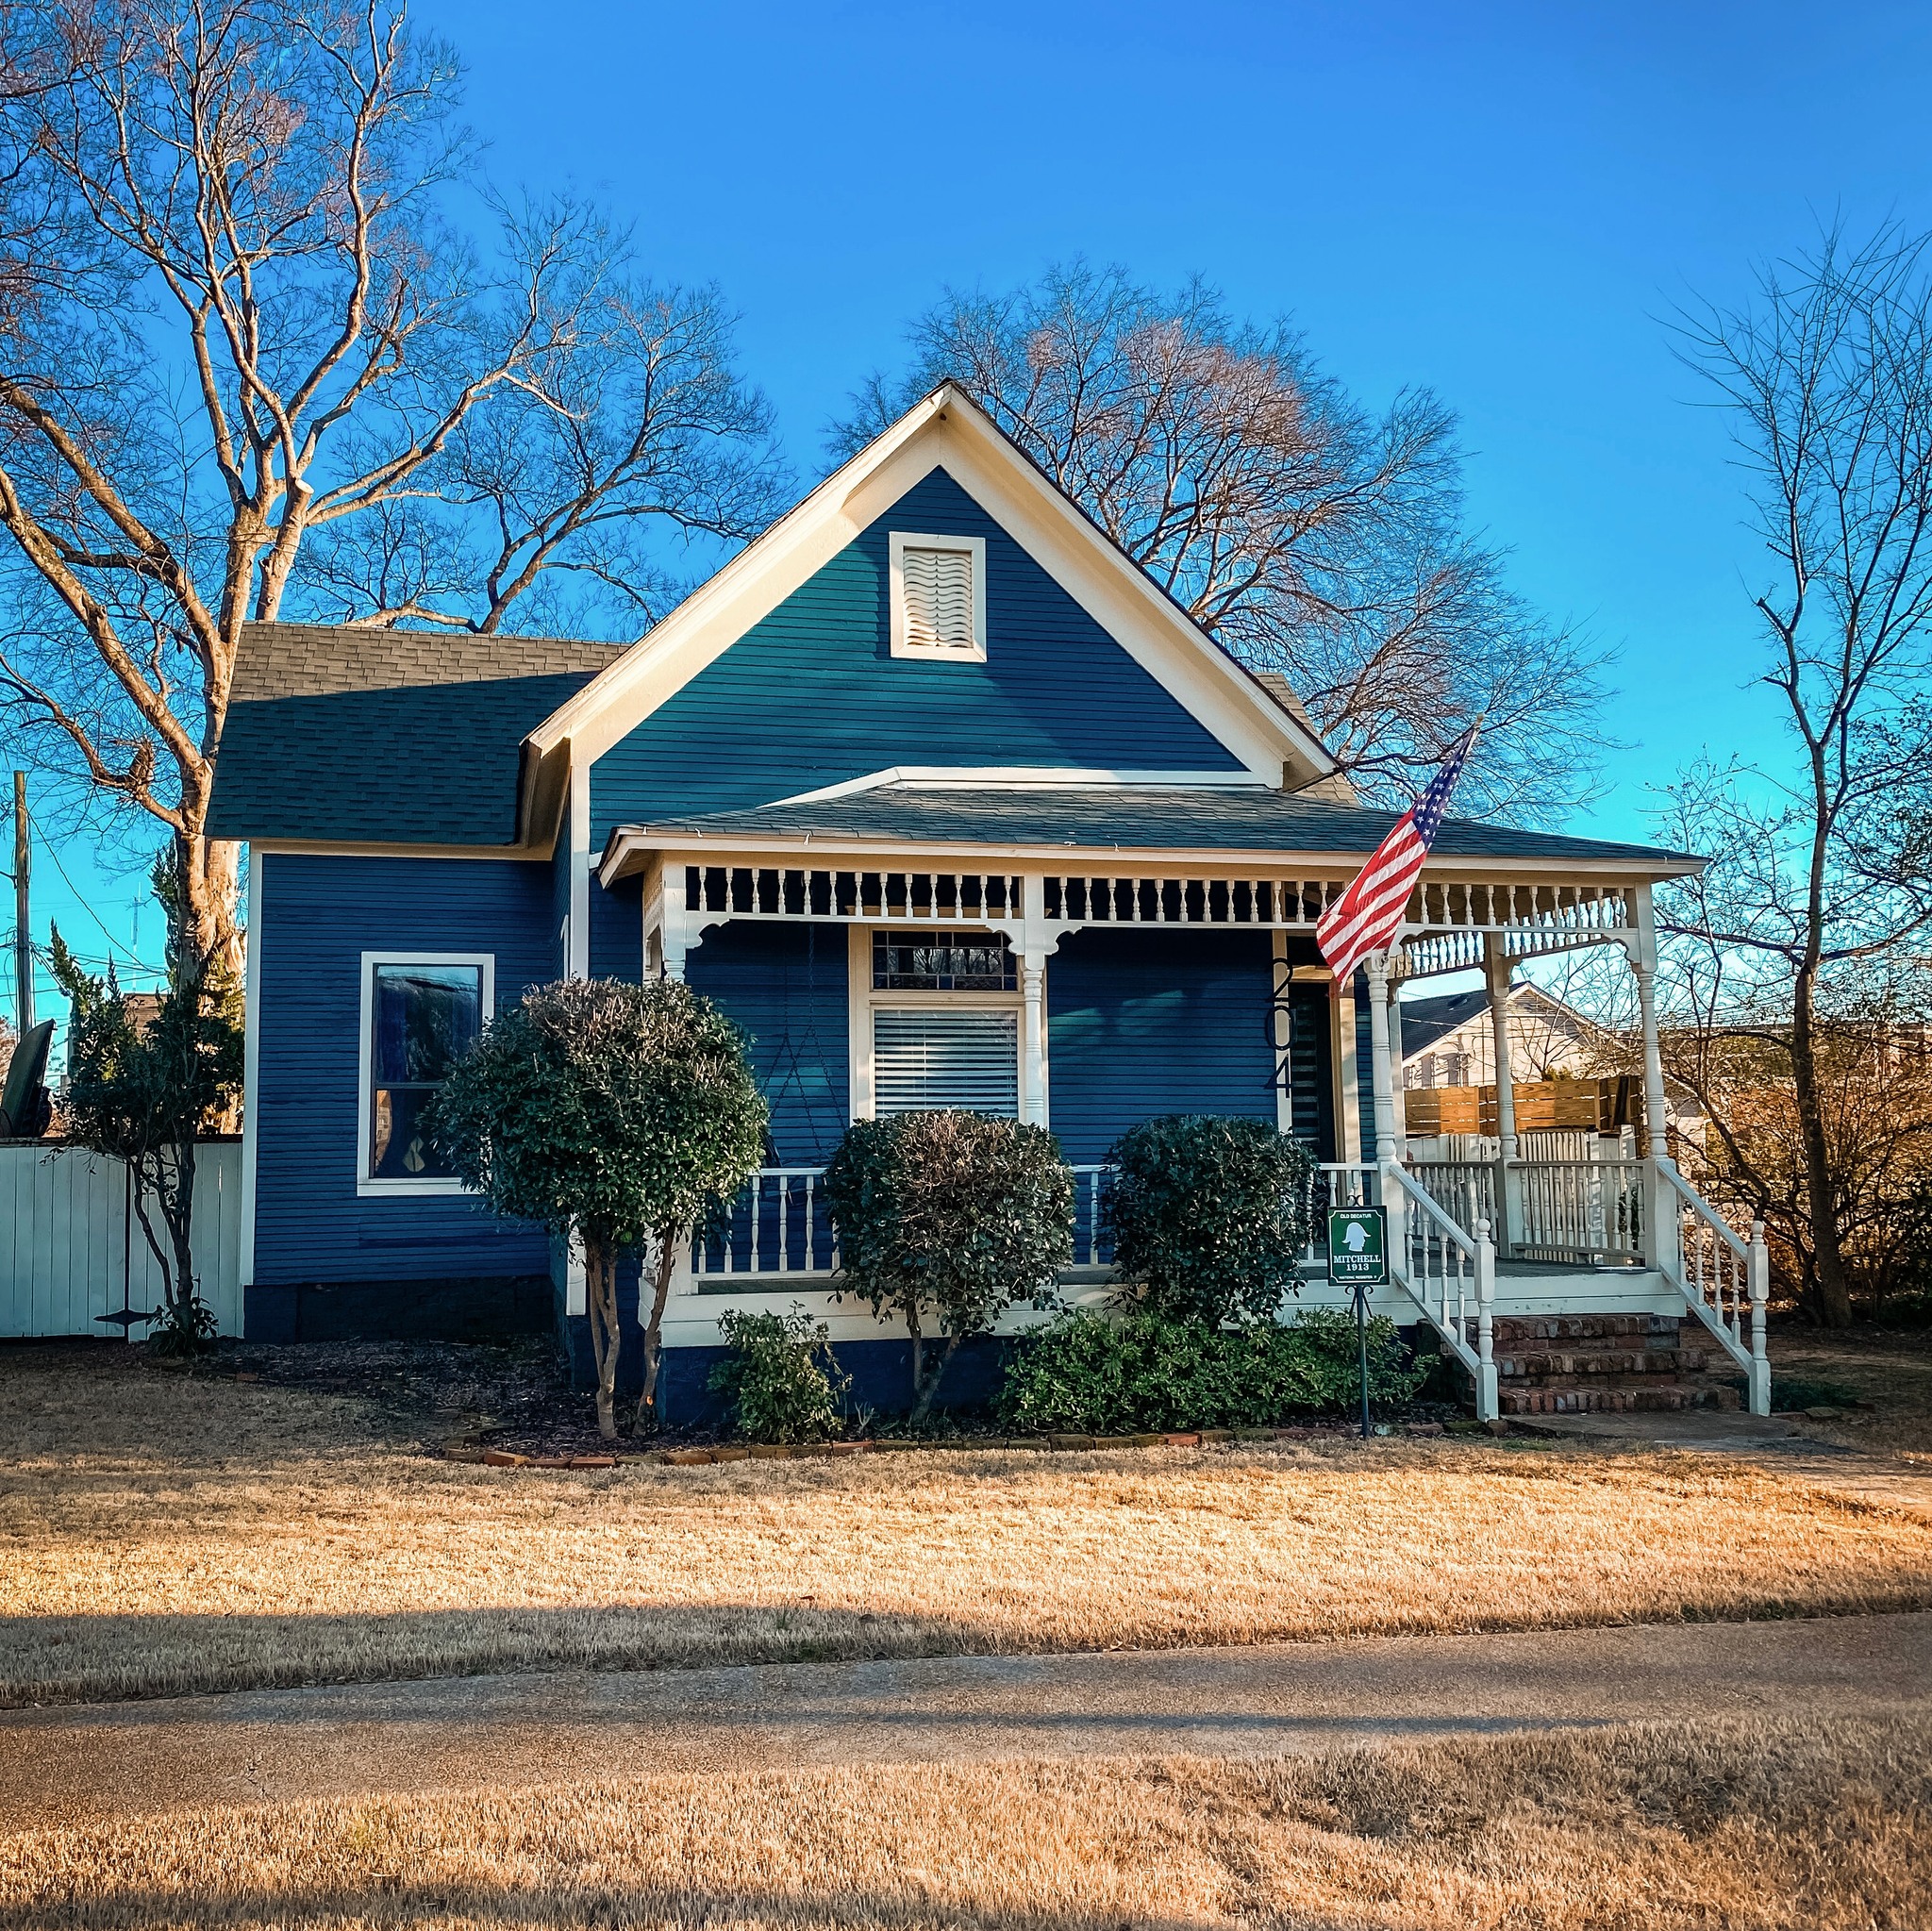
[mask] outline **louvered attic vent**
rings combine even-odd
[[[893,533],[891,540],[893,603],[891,647],[895,657],[983,660],[986,655],[983,540]]]

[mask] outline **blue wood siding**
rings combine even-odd
[[[1050,1118],[1070,1163],[1099,1161],[1122,1132],[1148,1117],[1174,1112],[1220,1113],[1275,1120],[1274,1056],[1269,1031],[1273,982],[1272,940],[1267,932],[1170,933],[1087,928],[1063,940],[1047,963]]]
[[[260,1032],[255,1282],[270,1284],[542,1273],[548,1269],[548,1243],[541,1230],[503,1221],[465,1197],[376,1199],[356,1193],[360,957],[364,951],[458,951],[493,954],[497,1008],[515,1001],[528,985],[557,977],[551,868],[542,862],[269,855],[262,859],[261,903],[253,909],[260,938]]]
[[[592,850],[600,849],[613,823],[754,806],[898,764],[1043,765],[1097,768],[1237,770],[1241,762],[1148,674],[941,470],[925,477],[839,555],[592,767]],[[983,664],[893,659],[889,653],[889,536],[892,530],[980,536],[987,543],[989,660]]]
[[[716,1002],[751,1035],[751,1055],[759,1084],[772,1108],[771,1137],[777,1165],[817,1165],[828,1157],[849,1119],[847,930],[840,925],[785,925],[738,922],[711,928],[687,957],[687,980]]]
[[[642,969],[642,881],[635,877],[619,881],[615,887],[607,889],[597,879],[593,870],[590,885],[590,974],[593,976],[639,981]]]

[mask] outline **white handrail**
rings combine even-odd
[[[1388,1201],[1402,1211],[1391,1214],[1391,1274],[1396,1284],[1414,1302],[1475,1383],[1476,1418],[1490,1422],[1499,1416],[1497,1373],[1493,1357],[1494,1247],[1487,1219],[1479,1220],[1474,1235],[1461,1228],[1397,1162],[1382,1168]],[[1474,1340],[1470,1337],[1472,1300],[1474,1307]]]
[[[1733,1229],[1678,1172],[1671,1160],[1655,1162],[1663,1191],[1675,1195],[1679,1215],[1678,1265],[1674,1273],[1667,1262],[1663,1270],[1707,1329],[1746,1374],[1750,1413],[1769,1415],[1771,1388],[1765,1331],[1769,1266],[1762,1222],[1753,1221],[1750,1243],[1740,1240]]]

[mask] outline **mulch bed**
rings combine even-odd
[[[673,1428],[649,1438],[626,1434],[614,1445],[599,1438],[591,1392],[570,1388],[566,1367],[554,1344],[535,1338],[502,1343],[375,1341],[272,1345],[225,1340],[192,1364],[152,1356],[144,1344],[86,1340],[34,1343],[38,1348],[85,1350],[92,1371],[108,1374],[179,1373],[355,1399],[374,1407],[391,1433],[430,1454],[503,1466],[608,1466],[610,1460],[708,1460],[784,1454],[774,1446],[749,1447],[713,1427]],[[916,1447],[1109,1447],[1194,1444],[1200,1436],[1013,1437],[986,1414],[948,1414],[938,1429],[915,1440],[889,1431],[871,1440],[820,1444],[792,1453],[833,1455]],[[1356,1434],[1359,1424],[1345,1417],[1321,1417],[1291,1428],[1207,1431],[1211,1441],[1335,1439]],[[1399,1434],[1436,1433],[1468,1423],[1455,1406],[1419,1401],[1399,1411],[1378,1412],[1377,1423]],[[619,1402],[621,1423],[631,1405]]]

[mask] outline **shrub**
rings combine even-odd
[[[1353,1318],[1331,1309],[1308,1309],[1291,1323],[1268,1321],[1232,1329],[1140,1308],[1115,1320],[1091,1310],[1074,1310],[1018,1340],[994,1407],[1005,1424],[1024,1431],[1108,1433],[1279,1424],[1294,1417],[1347,1409],[1360,1398],[1356,1335]],[[1377,1316],[1368,1325],[1371,1402],[1396,1405],[1409,1400],[1426,1377],[1426,1364],[1413,1367],[1393,1323]]]
[[[867,1299],[875,1316],[891,1309],[905,1318],[912,1340],[913,1425],[924,1423],[947,1363],[963,1337],[986,1330],[1007,1306],[1027,1300],[1045,1305],[1059,1269],[1072,1261],[1073,1181],[1054,1136],[1042,1128],[961,1109],[910,1112],[856,1124],[846,1131],[826,1169],[823,1190],[839,1240],[842,1287]],[[945,1346],[928,1374],[924,1341],[928,1315],[945,1337]]]
[[[1300,1145],[1263,1122],[1237,1117],[1172,1114],[1146,1121],[1121,1137],[1108,1157],[1112,1173],[1103,1199],[1103,1227],[1112,1236],[1115,1270],[1122,1282],[1140,1286],[1144,1305],[1173,1318],[1208,1322],[1273,1320],[1286,1292],[1299,1292],[1298,1258],[1308,1241],[1311,1162]]]
[[[829,1328],[814,1321],[803,1307],[795,1307],[790,1315],[727,1309],[720,1318],[720,1326],[731,1355],[708,1375],[708,1389],[725,1396],[740,1432],[759,1441],[794,1442],[823,1440],[838,1430],[841,1398],[851,1378],[841,1371],[829,1342]]]

